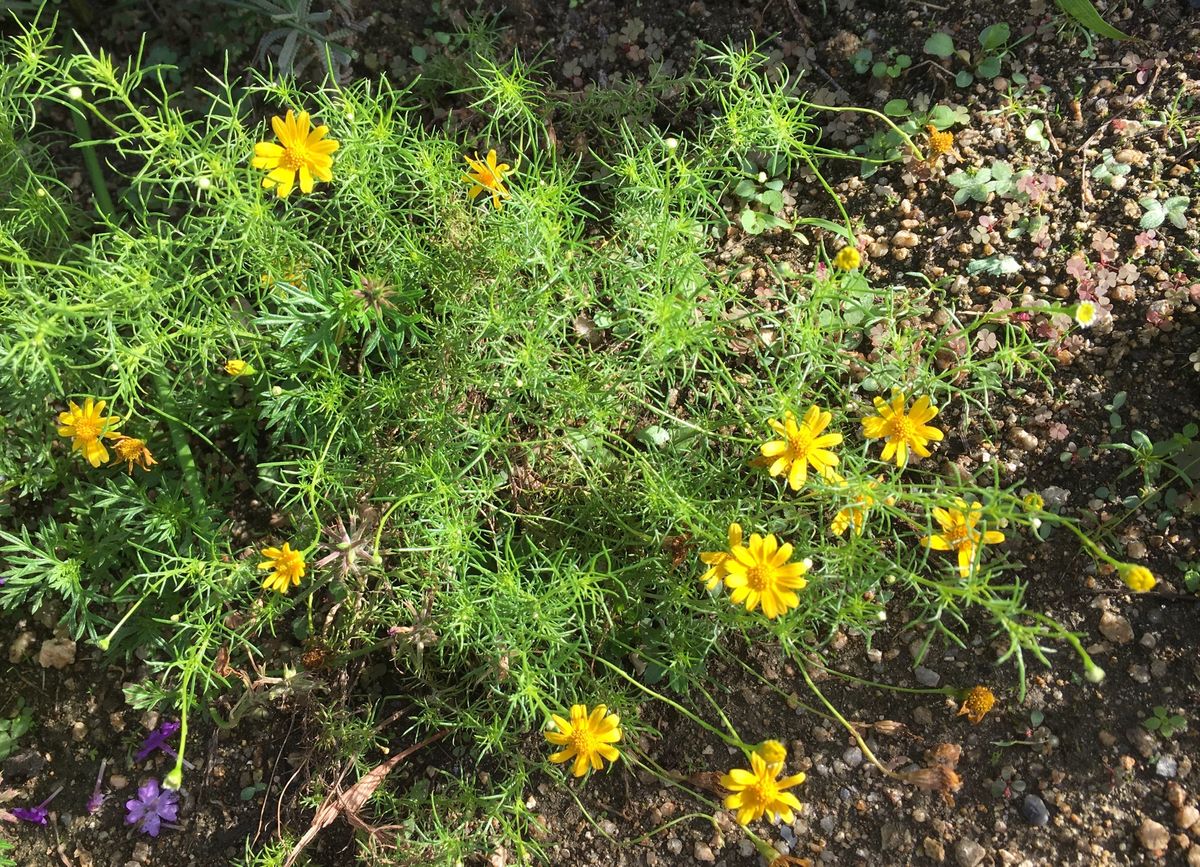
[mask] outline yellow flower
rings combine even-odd
[[[115,428],[121,420],[118,416],[103,417],[105,401],[95,401],[89,396],[81,409],[74,401],[69,401],[69,410],[60,413],[58,417],[59,425],[58,432],[60,436],[72,438],[72,451],[79,451],[93,467],[98,467],[110,457],[102,439],[115,439],[120,435],[113,430],[105,430],[110,426]]]
[[[932,125],[927,125],[925,129],[928,137],[930,153],[930,161],[933,162],[951,151],[954,141],[954,137],[952,133],[948,131],[939,131]]]
[[[868,491],[863,491],[857,494],[854,503],[839,510],[835,515],[831,523],[831,530],[835,535],[842,536],[850,526],[854,527],[855,534],[861,536],[864,528],[866,514],[876,501]],[[869,482],[868,490],[875,488],[875,482]]]
[[[745,603],[746,610],[752,612],[761,604],[764,615],[769,619],[773,619],[800,604],[796,591],[805,587],[808,581],[803,577],[812,566],[810,559],[795,563],[788,562],[793,552],[793,545],[786,543],[780,545],[773,533],[765,538],[756,533],[751,535],[748,547],[736,547],[731,550],[732,557],[725,561],[725,584],[731,591],[731,601],[738,605]]]
[[[332,155],[339,147],[338,141],[324,138],[330,129],[323,125],[312,128],[309,113],[302,111],[297,118],[289,108],[285,118],[273,116],[270,121],[280,143],[262,142],[255,144],[255,155],[252,161],[253,167],[270,171],[261,184],[268,189],[275,188],[278,197],[287,197],[295,187],[298,173],[301,192],[312,193],[315,179],[325,182],[332,181]]]
[[[1044,508],[1045,504],[1044,498],[1036,492],[1032,492],[1025,495],[1022,499],[1022,503],[1025,509],[1031,512],[1040,511]]]
[[[956,498],[952,507],[948,509],[935,508],[931,513],[941,526],[942,533],[920,539],[921,544],[934,550],[957,552],[960,577],[970,576],[977,550],[986,544],[998,544],[1005,540],[1003,533],[996,531],[981,531],[976,528],[982,514],[982,506],[978,503],[968,504],[960,498]]]
[[[552,719],[559,731],[545,731],[544,736],[550,743],[566,747],[562,751],[554,753],[548,758],[554,763],[562,763],[574,758],[572,773],[577,777],[583,776],[589,769],[600,770],[604,767],[602,759],[613,763],[619,759],[619,752],[613,745],[621,740],[622,732],[619,726],[620,719],[618,715],[608,713],[605,704],[598,705],[589,713],[586,705],[576,704],[571,707],[569,721],[557,715],[552,715]]]
[[[463,157],[475,174],[465,174],[462,179],[473,184],[468,196],[472,201],[485,192],[491,192],[494,207],[498,209],[503,207],[501,199],[510,196],[509,190],[505,187],[503,182],[506,175],[511,173],[509,164],[497,164],[497,152],[493,149],[488,152],[486,161],[480,161],[477,153],[474,159],[470,157]]]
[[[1123,582],[1131,589],[1137,592],[1146,592],[1152,589],[1157,582],[1150,570],[1142,566],[1130,563],[1118,564],[1118,573]]]
[[[880,458],[886,462],[894,457],[897,468],[906,464],[910,450],[921,457],[931,456],[927,446],[929,442],[943,440],[942,431],[925,423],[937,415],[938,409],[931,404],[927,395],[916,400],[909,412],[905,413],[906,396],[901,391],[894,391],[890,405],[878,396],[873,400],[878,415],[864,418],[862,422],[864,436],[871,439],[882,438],[887,439]]]
[[[737,811],[737,821],[743,826],[768,814],[771,819],[780,818],[788,824],[795,820],[794,810],[800,810],[801,804],[795,796],[784,790],[803,783],[806,778],[804,772],[777,780],[782,767],[769,765],[757,751],[750,755],[751,770],[732,769],[729,774],[720,776],[720,784],[731,792],[724,800],[725,807]]]
[[[291,586],[298,586],[307,569],[302,552],[291,549],[289,543],[284,543],[282,548],[266,547],[261,555],[268,559],[257,566],[259,570],[272,570],[263,583],[263,588],[275,590],[285,595]]]
[[[766,442],[760,448],[762,456],[773,460],[768,469],[769,475],[774,476],[788,473],[788,483],[793,490],[799,490],[806,481],[809,466],[826,479],[832,481],[842,480],[833,469],[840,459],[827,449],[842,442],[842,435],[838,433],[821,434],[830,423],[832,414],[815,405],[811,406],[798,426],[792,413],[786,413],[783,422],[772,419],[768,422],[771,427],[782,439]]]
[[[157,463],[143,440],[119,434],[116,438],[113,447],[116,454],[111,466],[115,466],[123,462],[127,464],[128,473],[132,474],[132,470],[135,464],[148,472],[151,467]]]
[[[861,256],[858,250],[853,246],[847,245],[838,251],[833,261],[834,266],[842,270],[852,270],[858,268],[861,263]]]
[[[990,689],[984,686],[975,686],[969,690],[957,715],[959,716],[966,715],[972,724],[979,724],[996,702],[995,696]]]
[[[1083,301],[1075,307],[1074,318],[1076,322],[1080,327],[1087,328],[1094,324],[1097,316],[1097,308],[1094,302],[1088,301]]]
[[[232,377],[239,377],[245,375],[251,375],[256,372],[255,368],[247,362],[241,359],[228,359],[224,365],[225,372]]]
[[[705,582],[706,589],[711,591],[720,585],[726,576],[726,565],[729,559],[733,557],[732,550],[742,545],[743,532],[739,523],[731,523],[728,530],[728,550],[715,552],[700,552],[700,558],[702,562],[710,567],[699,579]]]
[[[774,767],[780,769],[786,760],[787,755],[787,751],[783,744],[776,740],[767,740],[754,748],[753,752],[761,756],[769,768]]]

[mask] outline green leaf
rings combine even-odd
[[[907,116],[910,112],[910,107],[907,99],[893,99],[886,103],[883,109],[884,114],[891,117],[896,117]]]
[[[961,70],[956,74],[955,81],[956,86],[960,88],[965,88],[971,85],[974,81],[974,75],[969,71],[965,70]]]
[[[980,43],[985,51],[993,51],[1006,44],[1010,36],[1011,32],[1009,25],[1003,22],[1000,22],[987,27],[980,33],[979,38]]]
[[[752,234],[757,234],[761,233],[762,229],[759,222],[759,215],[753,210],[747,209],[741,213],[740,220],[741,225],[744,230]]]
[[[906,54],[899,54],[895,60],[895,65],[902,70],[912,66],[912,60],[910,56]]]
[[[1132,38],[1108,23],[1100,14],[1090,0],[1056,0],[1057,5],[1065,14],[1090,31],[1100,36],[1117,40],[1128,40]]]
[[[976,68],[976,72],[980,78],[991,79],[996,77],[1000,74],[1002,61],[1000,55],[989,55],[983,58]]]
[[[810,217],[805,217],[797,220],[797,225],[809,225],[824,229],[841,236],[851,243],[855,243],[856,240],[854,236],[846,226],[822,218]]]
[[[952,55],[954,51],[953,39],[947,34],[939,31],[931,35],[926,41],[923,48],[924,52],[938,57],[942,59],[946,59]]]

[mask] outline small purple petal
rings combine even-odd
[[[27,822],[39,824],[44,826],[48,824],[47,816],[49,811],[42,807],[34,807],[30,808],[18,807],[10,811],[12,815],[19,819]]]

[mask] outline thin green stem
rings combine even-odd
[[[76,133],[80,141],[79,148],[82,152],[85,167],[92,185],[95,203],[101,218],[110,223],[116,223],[116,211],[109,193],[106,181],[93,142],[93,135],[89,123],[77,105],[71,103],[71,112]]]

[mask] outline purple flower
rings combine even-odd
[[[136,824],[141,831],[153,837],[157,837],[163,820],[173,822],[177,819],[178,803],[178,793],[172,790],[161,790],[158,780],[151,778],[138,789],[138,797],[126,802],[127,815],[125,820],[126,824]]]
[[[98,773],[93,791],[86,804],[86,810],[89,814],[93,814],[99,811],[105,801],[107,796],[101,790],[103,776],[107,761],[107,759],[103,759]]]
[[[44,826],[48,824],[48,806],[62,790],[61,786],[39,805],[31,808],[21,807],[14,808],[10,811],[13,816],[23,821],[39,824]]]
[[[158,749],[171,756],[176,756],[175,751],[166,744],[166,740],[179,731],[181,724],[177,721],[168,721],[161,724],[147,736],[135,757],[135,761],[142,762]]]

